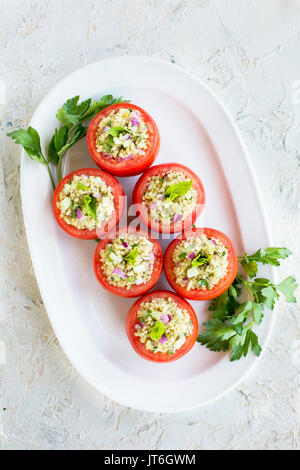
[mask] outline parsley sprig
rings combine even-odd
[[[46,155],[41,151],[40,137],[38,133],[34,128],[30,127],[26,130],[21,128],[6,135],[14,139],[16,144],[20,144],[31,159],[40,163],[46,165],[51,181],[54,190],[56,186],[51,168],[51,164],[57,167],[57,182],[61,181],[62,177],[62,161],[68,150],[80,140],[86,136],[87,130],[86,124],[98,113],[110,105],[122,102],[128,102],[128,100],[123,101],[122,97],[116,99],[111,95],[105,95],[99,100],[93,101],[90,99],[80,102],[78,95],[66,101],[63,105],[57,112],[56,117],[62,125],[60,128],[56,128],[47,149]]]
[[[228,290],[211,302],[209,310],[213,312],[213,317],[202,325],[206,328],[198,335],[198,342],[213,351],[231,351],[230,361],[238,360],[243,356],[247,356],[250,348],[257,357],[261,352],[258,337],[253,330],[254,326],[262,322],[265,309],[273,310],[276,302],[282,293],[288,303],[296,303],[294,293],[297,287],[296,278],[289,276],[277,285],[265,278],[254,278],[258,271],[258,263],[279,266],[280,260],[288,257],[291,253],[288,249],[271,247],[264,250],[259,250],[252,255],[245,255],[239,258],[239,262],[243,267],[248,277],[238,274],[235,280]]]

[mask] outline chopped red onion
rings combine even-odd
[[[128,243],[127,242],[123,242],[123,246],[126,248],[128,248]]]
[[[168,340],[167,336],[164,334],[163,334],[159,341],[161,344],[165,344]]]
[[[78,220],[82,219],[83,215],[80,209],[77,209],[76,212],[76,216]]]
[[[142,327],[144,327],[144,323],[140,321],[139,320],[139,325]]]
[[[115,274],[122,278],[122,279],[126,279],[127,277],[127,276],[121,269],[117,268],[115,268],[112,272],[112,274]]]
[[[166,314],[162,314],[164,315],[161,315],[161,319],[164,324],[168,323],[169,322],[171,318],[170,315]]]
[[[130,138],[130,134],[128,133],[124,135],[124,140],[129,140]]]
[[[189,256],[188,255],[189,259],[193,260],[194,259],[196,255],[195,256],[195,252],[192,252]]]
[[[217,244],[214,239],[210,239],[210,242],[214,244],[214,245],[218,245]]]
[[[125,157],[119,157],[119,161],[120,160],[124,161],[129,160],[135,157],[134,156],[134,155],[131,154]]]
[[[173,220],[175,223],[179,221],[183,218],[183,215],[181,214],[177,214],[179,215],[175,215]]]
[[[134,116],[131,120],[131,125],[134,127],[138,127],[140,123],[138,119],[135,117]]]
[[[134,327],[135,330],[138,330],[140,327],[139,323],[138,325],[137,323]]]

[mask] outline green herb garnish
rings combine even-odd
[[[297,287],[296,278],[289,276],[276,286],[270,280],[263,278],[252,279],[258,272],[258,263],[280,266],[280,260],[289,256],[291,252],[285,248],[276,248],[272,247],[264,250],[259,250],[253,255],[245,255],[238,259],[251,280],[239,274],[229,289],[210,303],[209,310],[214,312],[212,319],[204,323],[205,330],[198,337],[198,342],[213,351],[231,351],[230,361],[234,361],[247,356],[250,347],[256,356],[260,356],[261,350],[257,336],[253,329],[255,324],[259,325],[262,321],[265,308],[273,310],[276,302],[279,298],[281,292],[285,297],[286,301],[292,303],[297,302],[294,293]],[[248,299],[244,299],[246,292]],[[243,301],[239,300],[243,295]]]
[[[98,101],[93,102],[89,99],[80,103],[78,95],[66,101],[62,107],[57,112],[56,116],[62,125],[59,129],[56,129],[47,149],[47,156],[44,155],[41,149],[40,138],[38,132],[30,126],[27,130],[21,129],[6,134],[14,140],[16,144],[20,144],[31,159],[40,163],[46,165],[51,181],[54,190],[56,185],[51,169],[50,164],[57,166],[57,175],[58,183],[62,178],[62,161],[68,150],[80,140],[86,136],[87,130],[86,124],[99,112],[111,105],[116,103],[125,102],[122,98],[115,99],[112,95],[105,95]]]
[[[82,183],[83,182],[78,182],[77,186],[77,190],[78,189],[85,191],[89,191],[89,188]]]
[[[97,219],[97,199],[92,196],[89,195],[85,195],[84,198],[84,206],[86,210],[88,216],[92,217],[93,219]]]
[[[109,135],[108,136],[103,143],[104,148],[107,153],[111,153],[110,152],[114,144],[113,136]]]
[[[136,259],[139,253],[137,245],[132,251],[123,257],[123,260],[128,263],[132,265],[135,265],[136,261]]]
[[[242,257],[239,258],[239,260],[244,269],[250,278],[252,278],[257,274],[258,268],[257,263],[267,264],[275,266],[279,266],[280,264],[279,259],[284,259],[288,257],[291,253],[287,248],[283,248],[270,247],[270,248],[257,250],[257,252],[250,256],[246,254]]]
[[[122,133],[126,132],[125,128],[122,126],[115,126],[111,128],[108,132],[109,135],[115,137],[117,137]]]
[[[164,323],[160,321],[156,321],[152,328],[150,333],[150,337],[151,339],[156,341],[160,340],[160,339],[165,332],[165,327]]]
[[[200,251],[199,253],[193,260],[191,264],[192,267],[199,267],[197,266],[208,264],[211,257],[211,255],[203,255]]]
[[[192,180],[188,180],[190,181],[185,181],[178,183],[176,183],[168,187],[165,193],[165,197],[166,197],[171,201],[172,201],[179,197],[183,196],[191,189],[192,185]]]

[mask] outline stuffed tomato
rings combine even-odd
[[[110,292],[121,297],[137,297],[144,294],[154,286],[158,280],[161,274],[163,266],[163,256],[161,248],[157,240],[153,239],[148,232],[128,227],[117,229],[116,235],[112,238],[107,238],[100,241],[95,251],[94,260],[94,268],[97,279],[102,286]]]
[[[151,166],[158,153],[160,144],[160,135],[156,124],[150,115],[141,108],[133,104],[127,103],[120,103],[110,106],[96,115],[94,119],[90,123],[87,134],[87,143],[90,154],[96,165],[112,174],[119,176],[127,176],[136,175],[141,173]]]
[[[152,230],[162,233],[178,233],[192,226],[200,215],[204,207],[205,201],[205,193],[203,185],[199,178],[195,173],[185,166],[177,163],[171,163],[154,166],[147,170],[140,178],[136,184],[133,193],[133,202],[136,206],[136,210],[142,222]]]
[[[235,249],[231,240],[223,233],[217,230],[209,228],[195,228],[186,232],[171,242],[166,251],[164,261],[164,268],[167,279],[171,287],[178,293],[186,298],[194,300],[209,300],[217,297],[230,287],[236,276],[238,268],[238,261]]]
[[[180,358],[190,351],[196,341],[198,333],[198,321],[195,312],[188,302],[176,294],[170,291],[160,290],[162,291],[154,291],[145,295],[136,301],[129,311],[126,323],[127,334],[130,342],[134,350],[142,357],[147,360],[155,362],[169,362],[174,361]]]
[[[111,175],[98,169],[88,168],[75,171],[63,178],[56,188],[54,193],[53,202],[53,209],[56,220],[62,229],[71,236],[82,239],[95,239],[110,231],[118,224],[124,209],[124,192],[119,182]]]

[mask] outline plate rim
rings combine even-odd
[[[143,406],[144,407],[137,406],[127,400],[123,401],[118,397],[112,391],[108,391],[104,385],[100,388],[94,384],[90,377],[73,361],[73,356],[69,348],[65,343],[61,334],[57,331],[56,326],[52,320],[51,310],[48,306],[38,281],[36,262],[32,255],[32,249],[29,240],[29,232],[25,214],[24,181],[24,163],[27,158],[25,151],[22,148],[20,171],[20,189],[22,204],[23,217],[27,242],[36,279],[45,308],[48,317],[55,334],[61,347],[72,365],[89,385],[109,398],[124,406],[143,411],[154,413],[176,413],[189,411],[195,409],[201,408],[223,397],[235,388],[248,377],[264,355],[269,343],[275,324],[277,313],[276,306],[272,314],[269,328],[264,337],[264,344],[260,356],[254,358],[253,362],[228,386],[221,392],[214,395],[210,398],[196,405],[186,406],[178,406],[175,410]],[[69,80],[79,72],[94,66],[103,65],[108,62],[122,61],[127,59],[132,60],[140,60],[152,62],[166,66],[172,69],[176,68],[182,73],[187,75],[201,86],[219,106],[226,117],[243,151],[245,161],[249,175],[254,186],[257,197],[261,210],[264,229],[269,246],[272,246],[272,239],[266,211],[260,187],[247,149],[241,136],[237,126],[233,118],[217,94],[203,81],[195,75],[177,64],[154,57],[141,55],[120,55],[92,62],[76,69],[59,81],[49,90],[36,108],[30,120],[30,124],[47,98],[48,100],[64,82]],[[271,266],[272,276],[276,281],[275,269]],[[221,362],[228,359],[226,356]]]

